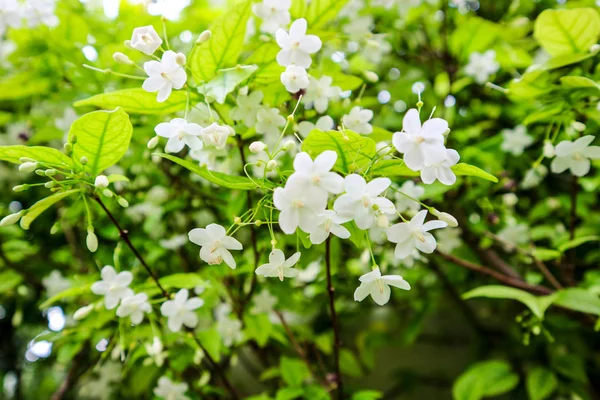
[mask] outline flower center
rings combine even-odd
[[[144,34],[140,36],[142,37],[141,38],[144,43],[148,43],[147,44],[152,42],[152,38],[148,34]]]
[[[420,241],[424,243],[426,242],[424,235],[419,231],[414,231],[412,235]]]
[[[298,48],[300,46],[300,42],[298,41],[296,41],[292,43],[292,47],[294,48]]]
[[[296,208],[300,208],[304,207],[304,203],[300,200],[293,200],[292,205]]]
[[[171,77],[165,72],[161,72],[161,74],[160,74],[163,79],[167,80],[171,80]]]
[[[385,286],[385,285],[382,279],[379,278],[375,280],[376,285],[380,293],[383,294]]]
[[[320,176],[315,174],[315,175],[312,176],[312,181],[313,183],[317,183],[321,182],[321,178]]]
[[[577,161],[580,161],[585,158],[578,152],[573,155],[573,159]]]
[[[419,144],[425,141],[425,138],[419,135],[415,139],[416,143]]]

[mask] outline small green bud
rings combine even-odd
[[[39,169],[35,171],[36,174],[40,176],[46,176],[45,170]]]
[[[242,219],[240,217],[236,216],[234,219],[234,223],[239,225],[240,224],[242,223]]]
[[[260,220],[256,220],[255,223],[256,226],[259,227],[262,225],[262,221]]]
[[[125,198],[121,197],[119,197],[117,201],[118,201],[118,203],[121,207],[125,208],[129,207],[129,203],[128,202]]]
[[[0,227],[2,227],[12,225],[19,221],[23,213],[21,210],[20,212],[12,214],[6,216],[1,220],[0,221]]]
[[[18,185],[16,186],[15,186],[11,189],[15,192],[20,192],[25,191],[27,190],[29,186],[27,185]]]
[[[419,109],[423,107],[424,103],[422,101],[418,101],[416,105],[417,105],[417,109],[418,107]]]
[[[50,234],[53,235],[59,232],[60,228],[60,227],[59,223],[56,223],[51,227]]]
[[[54,187],[55,183],[54,181],[49,181],[45,183],[44,186],[49,189],[53,187]]]
[[[78,139],[79,138],[75,135],[74,135],[70,138],[69,143],[73,144],[73,145],[77,143]]]
[[[83,165],[89,164],[88,163],[89,161],[87,157],[86,156],[82,156],[80,159],[80,163]]]
[[[68,155],[71,155],[73,150],[73,147],[71,143],[65,143],[63,147],[65,151]]]
[[[102,192],[104,196],[109,197],[109,198],[113,197],[114,193],[110,190],[108,189],[104,189]]]
[[[53,169],[48,169],[45,171],[45,175],[49,177],[55,176],[57,173],[57,171]]]
[[[159,141],[159,137],[157,136],[155,136],[148,141],[147,146],[148,149],[153,149],[158,145]]]
[[[94,232],[93,227],[88,227],[86,241],[86,245],[89,250],[89,251],[93,253],[97,251],[98,245],[98,239]]]
[[[27,173],[30,173],[36,170],[38,166],[37,162],[25,162],[19,166],[19,171]]]

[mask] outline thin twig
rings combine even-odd
[[[326,254],[325,254],[327,278],[327,286],[329,298],[329,303],[332,321],[332,324],[334,336],[334,356],[336,379],[338,394],[338,399],[343,400],[344,396],[343,388],[343,384],[340,366],[340,354],[341,342],[337,316],[335,308],[335,298],[334,294],[335,288],[333,287],[331,275],[331,254],[330,247],[331,247],[330,236],[326,241]]]
[[[202,344],[198,338],[190,331],[192,337],[196,343],[200,348],[203,351],[204,355],[211,365],[213,369],[217,371],[224,385],[229,392],[232,399],[239,399],[239,396],[237,392],[230,382],[221,366],[214,360],[207,350]]]

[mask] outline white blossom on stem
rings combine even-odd
[[[300,258],[301,254],[300,252],[296,252],[286,260],[284,253],[279,249],[273,249],[269,255],[269,262],[258,267],[255,272],[259,275],[266,277],[278,277],[282,282],[286,278],[291,278],[297,276],[299,271],[292,267],[297,263]]]
[[[339,215],[335,210],[326,210],[317,215],[317,221],[315,226],[310,233],[310,239],[313,244],[321,244],[332,234],[342,239],[346,239],[350,237],[350,233],[342,224],[350,221],[351,217]]]
[[[258,112],[256,117],[257,121],[255,127],[257,133],[264,134],[275,137],[279,136],[281,129],[285,124],[286,120],[280,113],[279,109],[275,108],[268,109],[262,109]]]
[[[129,316],[132,324],[136,325],[140,324],[143,320],[144,314],[152,311],[152,307],[148,301],[148,296],[144,293],[140,293],[125,297],[121,301],[121,303],[117,309],[116,313],[118,317],[123,318]]]
[[[389,242],[396,243],[395,254],[395,258],[402,259],[407,257],[412,253],[415,248],[424,253],[430,254],[436,249],[436,241],[433,235],[429,231],[435,229],[447,227],[447,223],[439,220],[424,222],[427,214],[427,210],[422,210],[415,215],[409,222],[398,223],[388,228],[387,235]]]
[[[120,301],[126,297],[132,295],[133,293],[129,286],[133,280],[133,274],[128,271],[123,271],[117,274],[114,267],[106,265],[101,271],[101,280],[92,284],[91,290],[95,295],[104,295],[104,302],[106,309],[110,310],[116,308]]]
[[[253,127],[257,121],[257,114],[263,107],[261,103],[263,99],[263,92],[259,91],[255,91],[246,95],[242,94],[237,96],[236,101],[237,106],[232,109],[230,113],[231,118],[235,121],[241,121],[248,127]]]
[[[156,135],[169,139],[168,140],[165,150],[169,153],[179,153],[186,145],[193,151],[202,149],[203,143],[200,137],[201,137],[203,131],[201,126],[195,123],[190,123],[181,118],[175,118],[168,122],[159,123],[155,128]]]
[[[181,89],[187,81],[187,75],[185,71],[177,62],[177,56],[175,52],[168,50],[163,53],[161,61],[152,60],[144,63],[144,69],[148,77],[143,83],[142,88],[149,92],[158,92],[156,100],[161,103],[168,99],[173,89]]]
[[[501,146],[502,150],[515,156],[519,156],[523,153],[525,149],[533,143],[533,137],[527,134],[526,128],[522,125],[518,125],[513,129],[506,129],[502,131],[503,142]]]
[[[243,246],[239,241],[232,237],[227,235],[224,227],[213,223],[204,228],[198,228],[192,229],[189,233],[189,240],[197,245],[201,246],[200,254],[200,258],[209,264],[214,265],[220,264],[224,262],[232,269],[236,269],[236,262],[229,250],[242,250]]]
[[[294,65],[286,66],[286,70],[281,74],[280,80],[285,87],[288,92],[292,93],[296,93],[302,89],[306,89],[309,84],[309,77],[305,68]]]
[[[311,55],[320,50],[322,43],[319,37],[315,35],[306,35],[307,27],[307,21],[303,18],[294,21],[290,28],[289,33],[282,29],[276,30],[276,40],[281,49],[276,58],[278,63],[282,66],[296,65],[305,68],[309,68],[312,62]]]
[[[205,301],[200,298],[196,297],[189,298],[189,291],[186,289],[180,289],[175,295],[173,299],[165,301],[161,306],[160,310],[162,315],[168,318],[167,326],[173,332],[177,332],[181,330],[182,325],[191,328],[197,327],[198,319],[195,310],[203,306]]]
[[[140,51],[145,54],[151,55],[161,46],[163,42],[162,40],[155,30],[153,26],[149,25],[150,26],[138,27],[133,30],[132,37],[129,44],[133,49]]]
[[[401,276],[395,275],[386,275],[382,276],[378,266],[370,272],[359,277],[360,285],[354,292],[354,300],[360,302],[370,295],[377,304],[381,306],[385,305],[389,301],[391,293],[390,285],[405,290],[410,290],[410,285]]]
[[[330,99],[334,99],[340,96],[341,92],[341,88],[337,86],[332,86],[333,80],[331,76],[323,76],[318,79],[311,77],[303,100],[308,103],[312,103],[315,110],[321,114],[327,111]]]
[[[172,381],[166,376],[162,376],[158,381],[158,386],[154,390],[154,394],[159,397],[165,400],[189,400],[189,397],[185,395],[188,389],[187,383],[176,383]]]
[[[496,54],[494,50],[489,50],[483,53],[474,52],[470,54],[468,63],[465,69],[465,74],[474,78],[475,81],[479,84],[483,84],[487,81],[491,75],[495,74],[500,69],[500,65],[496,60]]]
[[[335,124],[333,119],[329,116],[326,115],[319,118],[315,124],[309,121],[303,121],[298,124],[298,131],[302,137],[306,137],[312,130],[317,129],[324,131],[328,131],[333,129]]]
[[[456,181],[456,176],[451,167],[457,164],[460,158],[460,157],[457,151],[452,149],[446,149],[446,159],[438,164],[425,165],[421,170],[421,180],[426,184],[432,184],[435,180],[439,180],[443,185],[453,185]]]
[[[600,146],[590,146],[595,137],[592,135],[586,135],[574,141],[563,141],[558,144],[555,149],[556,156],[551,163],[551,171],[554,173],[562,173],[569,168],[573,175],[580,177],[585,175],[589,172],[591,164],[590,159],[595,160],[600,159]]]
[[[289,24],[291,19],[289,10],[291,6],[291,0],[262,0],[262,2],[253,4],[252,9],[256,16],[262,19],[262,23],[260,27],[260,31],[267,33],[275,33],[280,28]]]
[[[363,109],[359,106],[354,106],[351,110],[349,114],[343,116],[342,120],[344,127],[357,133],[362,134],[370,134],[373,130],[372,126],[369,121],[373,118],[373,111],[367,109]]]

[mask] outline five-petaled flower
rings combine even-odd
[[[359,106],[354,106],[351,110],[349,114],[343,116],[342,120],[344,127],[353,131],[360,134],[370,134],[373,130],[372,126],[369,122],[373,117],[373,111],[367,109],[363,109]]]
[[[263,20],[260,29],[263,32],[270,33],[274,33],[282,26],[284,26],[290,23],[291,18],[289,10],[291,6],[291,0],[263,0],[262,2],[253,4],[252,9],[255,15]]]
[[[117,316],[121,318],[129,316],[132,324],[137,325],[141,323],[144,317],[144,313],[149,313],[153,309],[148,301],[148,295],[144,293],[139,293],[134,295],[128,296],[123,298],[116,312]]]
[[[278,277],[282,282],[286,278],[291,278],[298,275],[299,271],[292,267],[297,263],[300,258],[301,254],[300,252],[296,252],[286,260],[284,253],[278,249],[273,249],[269,255],[269,263],[260,266],[255,270],[256,274],[268,277]]]
[[[182,150],[187,145],[193,151],[202,149],[203,145],[201,138],[203,131],[201,126],[195,123],[190,123],[181,118],[175,118],[168,122],[159,123],[155,128],[156,135],[169,139],[168,140],[165,150],[169,153],[176,153]]]
[[[120,301],[126,297],[133,295],[133,291],[129,287],[129,286],[133,280],[133,274],[128,271],[123,271],[117,274],[117,273],[113,267],[106,265],[101,271],[101,278],[103,279],[92,284],[91,291],[95,294],[100,295],[104,295],[104,301],[106,309],[110,310],[116,308]]]
[[[288,92],[292,93],[296,93],[302,89],[306,89],[309,84],[309,78],[307,72],[305,68],[294,65],[291,65],[285,68],[287,69],[282,73],[280,78],[282,83],[285,87]]]
[[[160,310],[162,315],[167,317],[168,319],[167,325],[171,331],[176,332],[180,331],[183,324],[184,325],[189,328],[195,328],[198,322],[198,318],[195,310],[203,306],[205,301],[200,298],[196,297],[189,298],[189,291],[186,289],[180,289],[175,295],[173,299],[165,301],[161,306]]]
[[[427,210],[422,210],[415,215],[409,222],[398,223],[388,228],[386,233],[389,241],[397,244],[394,252],[396,259],[403,259],[411,255],[415,247],[421,252],[429,254],[435,250],[436,246],[436,241],[433,235],[429,231],[435,229],[447,227],[448,223],[438,220],[424,222],[427,214]]]
[[[167,50],[163,54],[161,61],[152,60],[144,63],[144,69],[148,77],[143,83],[142,88],[149,92],[158,92],[156,100],[161,103],[168,99],[173,89],[181,89],[187,81],[187,75],[184,69],[177,62],[177,54],[171,50]]]
[[[410,285],[401,276],[395,275],[386,275],[382,276],[378,266],[370,272],[359,277],[360,285],[354,292],[354,300],[360,302],[370,295],[377,304],[381,306],[386,304],[390,298],[391,292],[390,285],[405,290],[410,290]]]
[[[563,141],[558,144],[555,149],[556,156],[551,163],[551,169],[553,173],[562,173],[569,168],[573,175],[580,177],[585,175],[589,172],[591,163],[590,159],[596,160],[600,158],[600,146],[590,146],[595,137],[592,135],[586,135],[574,141]]]
[[[322,43],[319,37],[315,35],[306,35],[307,27],[307,21],[303,18],[294,21],[290,28],[289,33],[282,29],[276,30],[276,40],[281,49],[276,57],[278,63],[283,66],[294,65],[305,68],[309,68],[312,62],[310,55],[320,50]]]
[[[167,377],[163,375],[158,381],[158,386],[154,390],[154,394],[159,397],[165,400],[189,400],[189,397],[185,395],[188,389],[187,383],[176,383],[172,381]]]
[[[224,227],[213,223],[204,228],[196,228],[190,231],[188,236],[191,242],[201,246],[200,254],[200,258],[209,264],[214,265],[220,264],[224,262],[232,269],[236,269],[236,262],[229,250],[242,250],[243,246],[239,241],[232,237],[228,236]]]
[[[153,26],[145,26],[143,27],[138,27],[133,30],[132,37],[129,43],[132,48],[140,51],[148,55],[152,55],[162,44],[162,40],[155,30]]]

